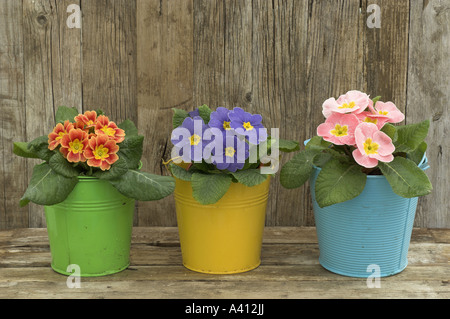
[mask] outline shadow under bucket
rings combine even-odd
[[[321,209],[315,199],[315,182],[321,168],[316,168],[314,173],[310,180],[310,186],[320,253],[319,262],[323,267],[332,272],[345,276],[366,278],[372,275],[373,268],[380,271],[374,274],[383,277],[394,275],[404,270],[408,262],[407,257],[417,204],[418,198],[404,198],[394,193],[385,176],[367,176],[366,186],[361,194],[352,200],[326,207]],[[418,166],[424,170],[428,168],[426,155]]]

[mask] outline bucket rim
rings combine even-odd
[[[80,176],[76,176],[79,181],[85,180],[89,180],[91,181],[96,180],[100,180],[100,178],[94,176],[78,175]],[[141,169],[143,165],[142,161],[141,160],[138,168],[138,170],[142,170]]]

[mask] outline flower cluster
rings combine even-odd
[[[266,141],[268,136],[266,128],[262,124],[262,116],[258,114],[252,114],[244,111],[242,108],[236,107],[232,110],[219,106],[216,110],[209,113],[205,124],[204,117],[201,117],[199,109],[189,113],[189,116],[184,119],[181,125],[173,130],[171,141],[175,146],[174,150],[178,151],[184,162],[200,162],[204,160],[215,165],[217,169],[233,172],[243,168],[250,154],[249,149],[250,145],[258,145],[262,142]]]
[[[405,116],[392,102],[386,102],[376,101],[376,103],[370,99],[368,95],[359,91],[350,91],[336,99],[330,98],[323,103],[323,114],[327,120],[317,128],[317,134],[327,141],[337,145],[345,145],[355,148],[352,152],[353,158],[358,164],[367,168],[372,168],[378,166],[378,161],[387,162],[391,162],[395,157],[391,154],[396,150],[390,137],[381,130],[386,123],[398,123],[404,120]]]
[[[99,168],[104,171],[110,169],[111,165],[119,159],[118,155],[119,145],[125,138],[125,132],[121,129],[105,115],[97,115],[97,111],[88,111],[83,114],[80,114],[74,118],[74,124],[67,119],[63,124],[59,122],[48,136],[48,149],[53,150],[58,148],[67,161],[73,163],[86,162],[88,166]]]

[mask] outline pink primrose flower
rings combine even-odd
[[[394,152],[395,148],[390,137],[378,129],[377,125],[371,123],[361,122],[355,130],[356,149],[353,152],[353,157],[358,164],[367,168],[372,168],[378,165],[378,161],[387,162],[393,161],[394,157],[392,154]]]

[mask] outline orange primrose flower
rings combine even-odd
[[[64,135],[61,141],[61,146],[60,151],[69,162],[77,163],[78,162],[85,162],[86,160],[85,155],[84,157],[84,152],[88,146],[88,134],[84,131],[80,129],[71,129],[67,135]]]
[[[74,128],[73,124],[67,120],[63,123],[65,124],[58,123],[51,133],[48,136],[48,142],[49,146],[47,147],[51,150],[53,150],[60,144],[63,137],[68,134],[68,132]]]
[[[83,114],[79,114],[79,115],[75,117],[75,122],[79,123],[83,123],[87,129],[93,127],[95,127],[97,118],[97,114],[96,111],[87,111]]]
[[[87,160],[87,164],[92,167],[99,167],[102,171],[109,170],[112,164],[116,162],[119,158],[117,154],[119,147],[114,139],[109,138],[107,134],[100,134],[96,136],[92,136],[89,140],[88,146],[85,151],[84,155]]]
[[[97,119],[96,125],[95,128],[95,133],[99,135],[104,134],[114,139],[116,143],[121,143],[125,138],[125,131],[117,127],[117,126],[114,122],[110,121],[108,117],[103,115],[100,115]]]

